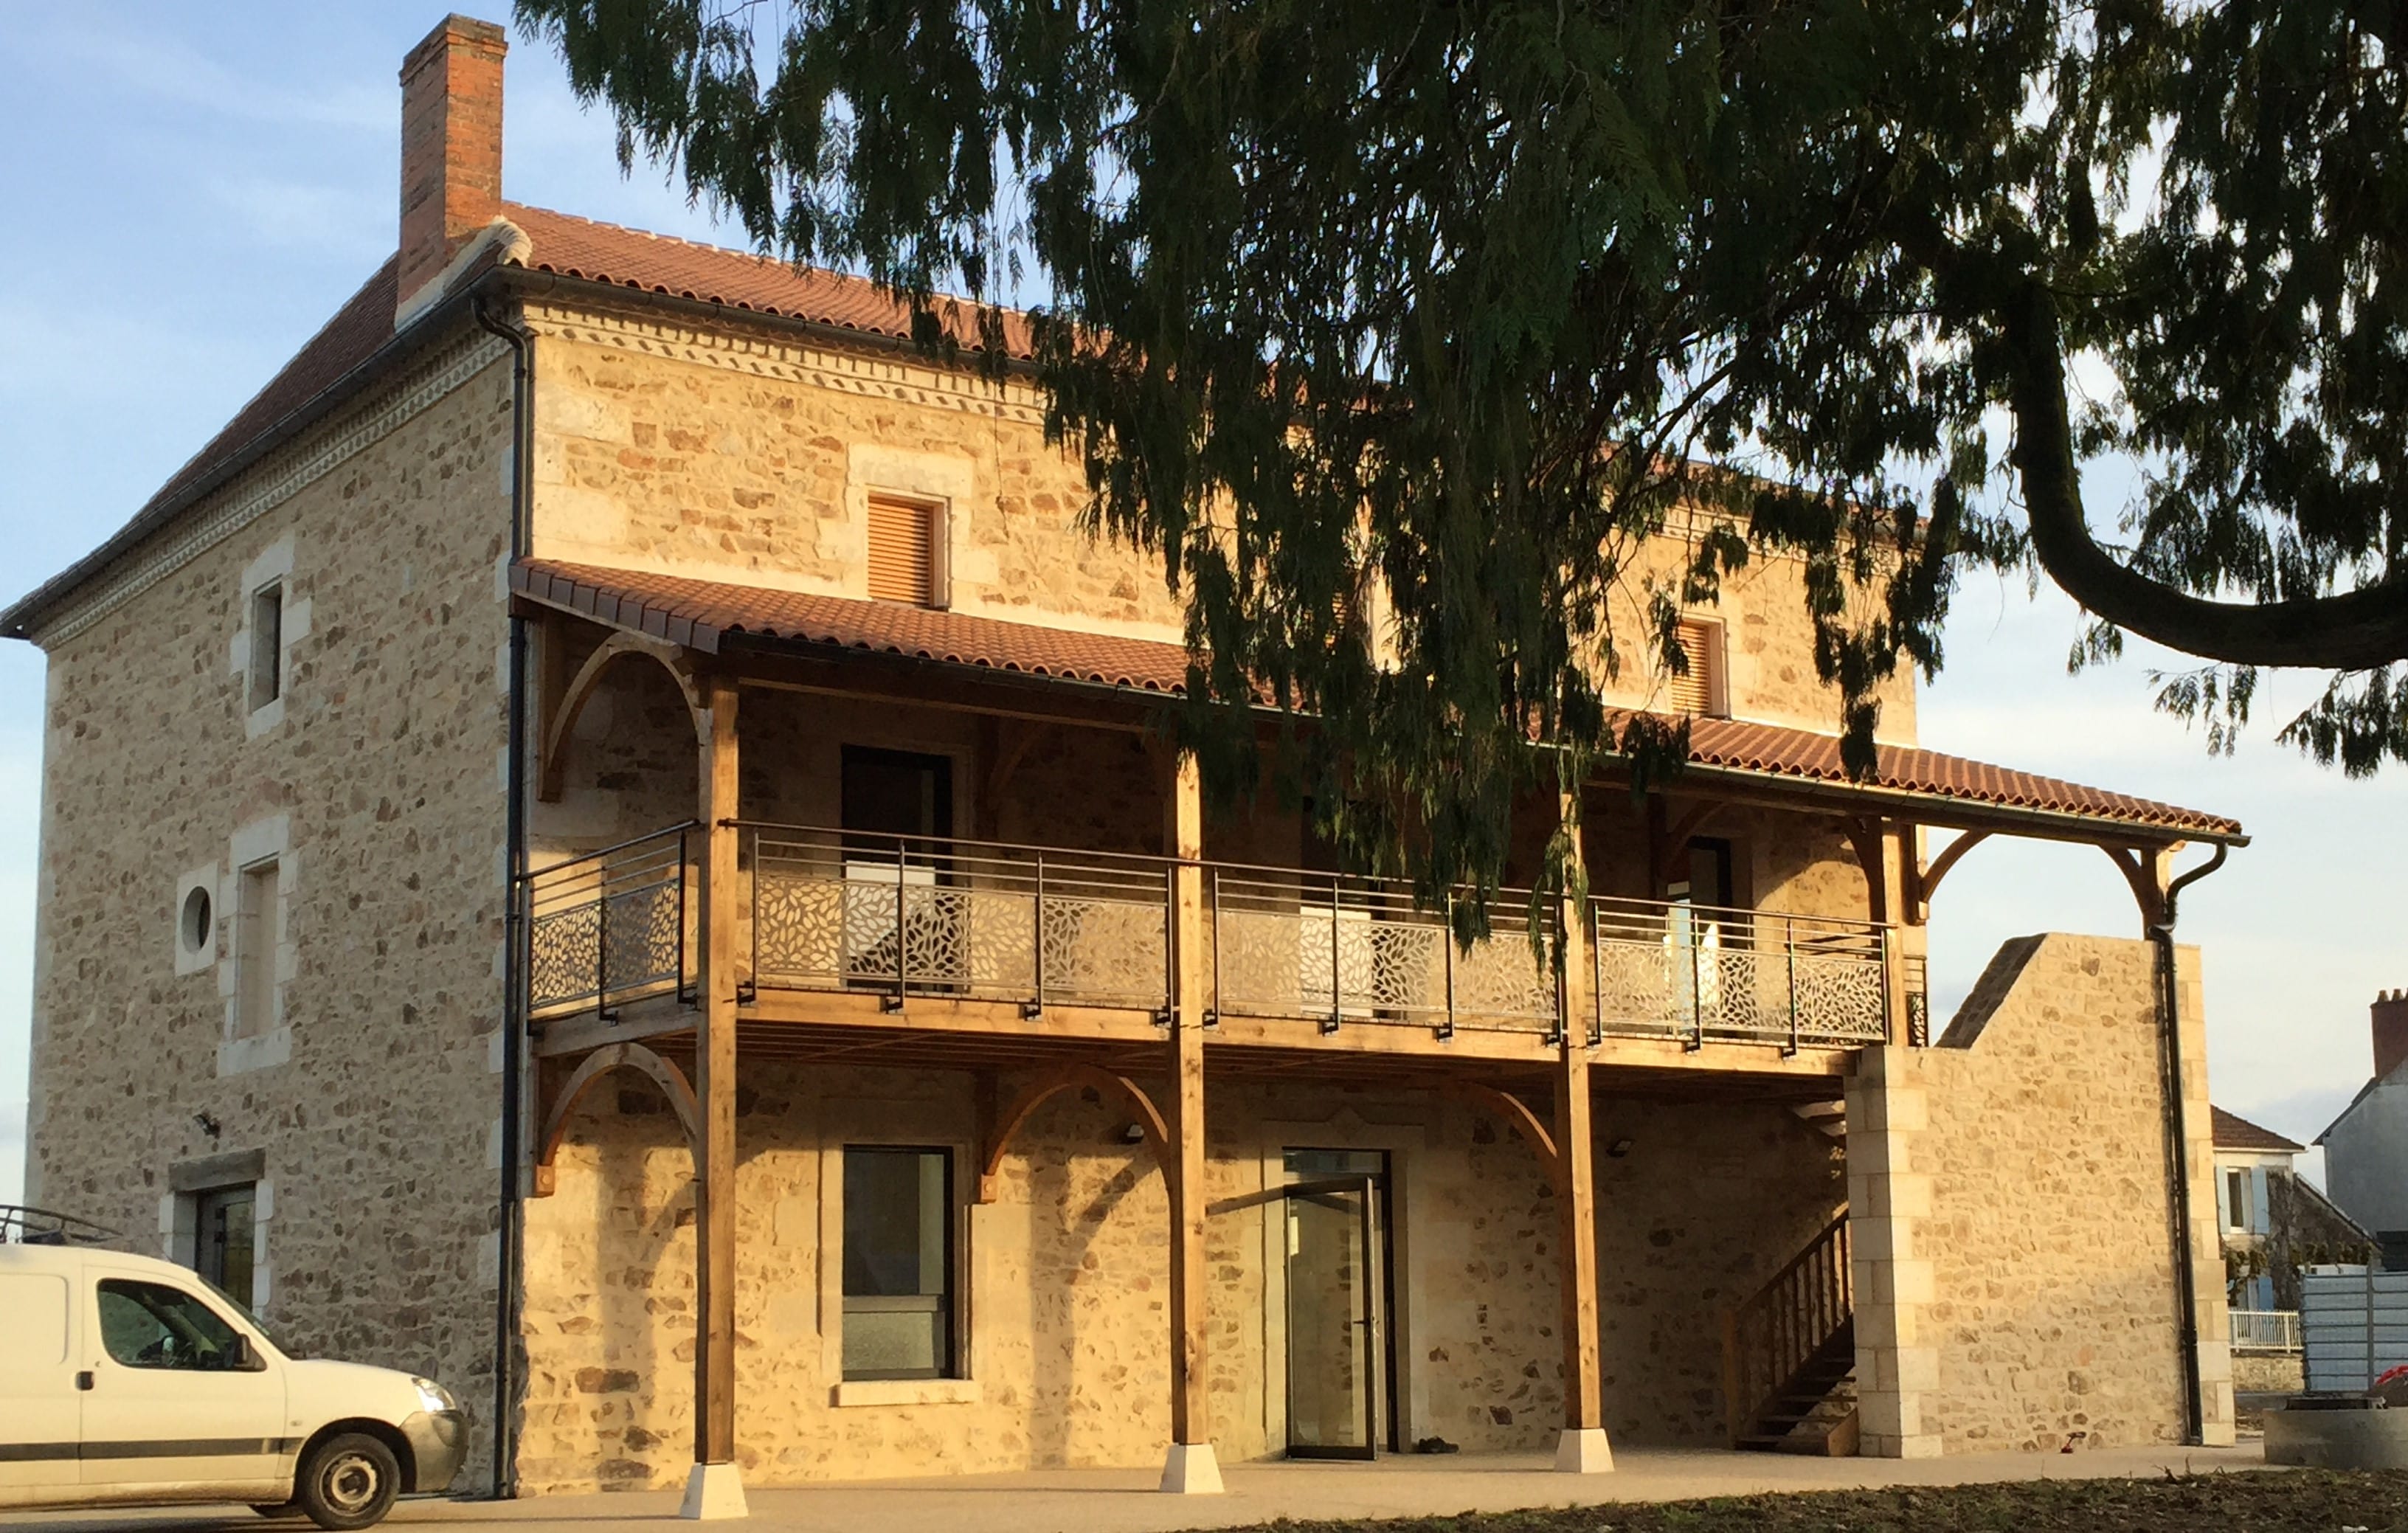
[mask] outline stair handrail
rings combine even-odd
[[[1842,1205],[1830,1222],[1753,1294],[1726,1314],[1724,1328],[1724,1390],[1727,1434],[1736,1448],[1773,1401],[1782,1396],[1802,1369],[1854,1317],[1847,1207]]]

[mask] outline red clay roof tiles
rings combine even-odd
[[[892,655],[1168,695],[1183,692],[1188,660],[1182,645],[1109,637],[898,605],[532,559],[514,571],[515,588],[538,601],[711,652],[728,634]],[[2239,835],[2241,826],[2230,819],[1919,749],[1883,746],[1870,786],[1984,805],[2047,810],[2100,821],[2223,836]],[[1691,725],[1691,760],[1696,764],[1833,785],[1849,785],[1836,737],[1786,726],[1700,718]]]
[[[2305,1147],[2219,1107],[2212,1107],[2214,1149],[2288,1153],[2303,1153]]]
[[[530,269],[846,329],[888,339],[910,338],[910,310],[864,279],[825,271],[798,272],[791,264],[753,253],[704,245],[520,205],[505,205],[504,215],[528,236],[532,248],[526,263]],[[1006,345],[1016,359],[1030,355],[1031,338],[1025,316],[1006,310]]]

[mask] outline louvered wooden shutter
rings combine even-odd
[[[867,504],[868,595],[873,598],[924,606],[938,605],[937,509],[924,504],[872,497]]]
[[[1717,713],[1721,692],[1720,630],[1716,625],[1686,619],[1680,623],[1677,638],[1687,665],[1687,675],[1667,677],[1669,696],[1675,712],[1705,717]]]

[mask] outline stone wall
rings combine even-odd
[[[1168,1435],[1166,1200],[1147,1151],[1125,1143],[1126,1110],[1076,1091],[1051,1098],[1027,1124],[1006,1160],[996,1202],[965,1209],[968,1382],[840,1387],[838,1151],[848,1141],[947,1146],[967,1165],[976,1096],[968,1075],[783,1065],[749,1063],[739,1100],[738,1447],[748,1483],[1159,1462]],[[1552,1193],[1529,1148],[1497,1120],[1414,1092],[1239,1082],[1214,1087],[1208,1146],[1211,1198],[1223,1203],[1279,1182],[1284,1147],[1385,1151],[1394,1185],[1398,1440],[1441,1436],[1469,1452],[1541,1449],[1555,1440],[1562,1401]],[[642,1086],[589,1096],[557,1161],[557,1194],[528,1205],[526,1342],[531,1368],[522,1473],[529,1490],[673,1485],[691,1461],[693,1215],[690,1161],[673,1116]],[[1703,1442],[1719,1440],[1719,1311],[1752,1289],[1828,1217],[1839,1186],[1831,1144],[1779,1107],[1606,1099],[1598,1111],[1601,1143],[1632,1142],[1626,1155],[1600,1158],[1599,1225],[1609,1426],[1635,1441]],[[1227,1461],[1274,1455],[1285,1445],[1284,1221],[1276,1205],[1219,1209],[1210,1222],[1212,1435]]]
[[[229,483],[38,636],[50,659],[27,1196],[129,1232],[133,1248],[192,1259],[192,1211],[169,1187],[217,1167],[261,1166],[254,1247],[265,1317],[302,1353],[407,1368],[452,1385],[477,1424],[469,1486],[485,1476],[494,1356],[496,1075],[504,917],[505,619],[499,566],[507,552],[510,371],[499,343],[475,331],[432,341],[422,365]],[[283,580],[282,695],[252,709],[246,672],[251,592],[266,579]],[[239,868],[266,855],[278,858],[281,928],[253,953],[237,952]],[[273,967],[273,1016],[236,1015],[236,967],[254,956]],[[196,952],[179,947],[177,906],[196,886],[210,895],[214,919]]]
[[[997,386],[897,353],[808,347],[765,333],[709,332],[640,315],[536,308],[527,319],[539,337],[536,553],[564,560],[853,597],[867,596],[867,503],[873,492],[924,499],[946,507],[950,605],[957,612],[1179,643],[1182,615],[1154,557],[1087,535],[1081,523],[1089,497],[1077,458],[1044,440],[1041,398],[1023,384]],[[1723,623],[1727,695],[1737,716],[1832,733],[1839,725],[1837,696],[1816,678],[1801,561],[1765,554],[1727,579],[1720,603],[1704,613]],[[1641,552],[1610,614],[1622,667],[1606,695],[1623,707],[1662,706],[1662,684],[1644,615],[1648,589],[1677,586],[1696,530],[1683,521]],[[1882,689],[1881,738],[1902,744],[1914,740],[1914,680],[1904,675]]]
[[[2181,1440],[2183,1391],[2153,948],[2143,942],[2055,934],[2009,943],[1933,1049],[1866,1051],[1848,1096],[1850,1191],[1866,1451],[1891,1454],[2120,1446]],[[2181,982],[2200,1366],[2210,1441],[2231,1440],[2230,1372],[2213,1208],[2204,1048],[2195,951],[2185,950]]]
[[[1601,1368],[1606,1426],[1614,1444],[1722,1446],[1728,1440],[1723,1388],[1722,1320],[1828,1224],[1845,1194],[1842,1147],[1778,1102],[1684,1103],[1606,1096],[1595,1108]]]

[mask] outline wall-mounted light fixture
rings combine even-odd
[[[1634,1141],[1628,1138],[1621,1138],[1613,1140],[1608,1146],[1607,1154],[1612,1158],[1625,1158],[1633,1147]]]
[[[195,1126],[206,1136],[213,1139],[219,1139],[222,1131],[222,1125],[214,1116],[206,1110],[194,1112],[192,1120]]]

